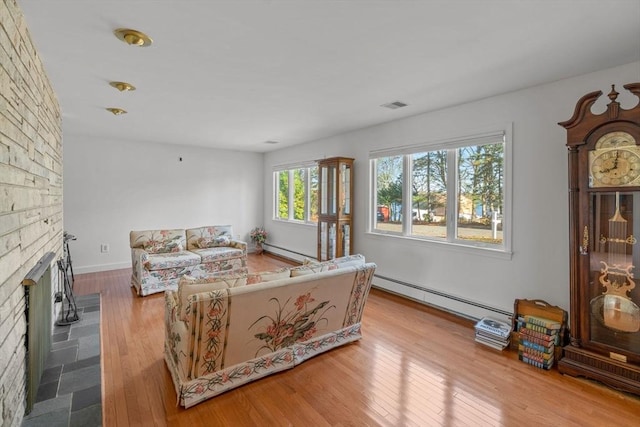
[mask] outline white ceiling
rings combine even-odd
[[[305,142],[465,102],[640,60],[640,0],[505,0],[393,1],[263,0],[259,1],[171,0],[17,0],[62,107],[64,136],[183,144],[262,152]],[[124,26],[146,32],[155,42],[144,48],[129,46],[114,37],[113,30]],[[137,91],[121,93],[107,84],[115,79],[136,85]],[[392,111],[379,105],[399,100],[410,106]],[[130,113],[115,117],[104,107],[122,107]],[[280,141],[277,145],[264,144],[268,140]]]

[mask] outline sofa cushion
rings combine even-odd
[[[200,249],[202,249],[225,246],[229,246],[231,242],[231,238],[225,235],[223,236],[217,236],[209,238],[200,238],[194,242],[194,246]]]
[[[334,259],[333,262],[338,265],[339,268],[343,268],[353,266],[359,267],[365,265],[365,259],[364,255],[360,254],[351,255],[342,257]]]
[[[228,246],[233,238],[233,231],[231,225],[219,225],[215,226],[211,226],[188,229],[186,230],[187,250],[198,249],[203,249],[213,247]]]
[[[313,259],[308,258],[304,258],[303,262],[303,266],[319,266],[324,264],[335,265],[339,268],[343,268],[353,266],[359,267],[365,264],[365,259],[364,255],[360,254],[356,254],[333,259],[327,261],[319,262]]]
[[[210,247],[212,248],[198,249],[191,249],[191,253],[192,252],[198,255],[201,259],[201,263],[208,263],[227,259],[238,258],[243,256],[243,250],[231,247]]]
[[[194,253],[187,251],[180,251],[182,252],[162,253],[148,254],[144,262],[144,268],[151,271],[156,270],[193,266],[201,263],[201,257]]]
[[[287,267],[278,270],[250,273],[247,276],[247,284],[249,285],[254,284],[276,280],[290,278],[290,273],[289,268],[285,268]]]
[[[320,263],[310,264],[294,267],[290,269],[290,277],[296,277],[311,274],[338,269],[338,265],[332,261],[327,261]]]
[[[154,230],[130,231],[130,244],[131,248],[141,248],[150,253],[167,253],[176,252],[184,250],[186,241],[184,229],[169,229],[165,230]]]
[[[243,286],[247,284],[247,275],[243,274],[222,272],[220,273],[215,273],[211,276],[206,278],[194,278],[188,275],[182,276],[178,285],[178,308],[181,318],[185,319],[187,314],[185,310],[188,305],[191,296],[198,293],[215,291],[217,290]]]

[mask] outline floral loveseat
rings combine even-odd
[[[233,230],[230,224],[189,229],[130,231],[130,242],[133,270],[131,283],[139,295],[143,296],[169,289],[177,289],[180,278],[186,274],[198,278],[205,278],[221,271],[246,270],[247,243],[233,239]]]
[[[318,354],[361,338],[361,319],[376,265],[365,261],[361,254],[341,259],[275,271],[251,274],[220,274],[215,278],[197,280],[186,276],[180,281],[178,290],[165,292],[165,361],[173,379],[179,404],[187,408],[228,390],[277,372],[289,369]]]

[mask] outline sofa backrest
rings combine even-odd
[[[187,249],[189,250],[206,248],[218,246],[228,246],[231,240],[233,240],[233,230],[231,225],[216,225],[214,226],[208,226],[189,229],[186,229]]]
[[[152,230],[130,231],[130,247],[133,249],[139,248],[151,253],[162,253],[175,252],[186,249],[186,237],[184,229],[168,229],[166,230]]]
[[[188,335],[190,341],[184,351],[182,368],[185,375],[194,378],[290,347],[295,343],[304,342],[360,322],[376,264],[370,263],[358,267],[354,266],[307,275],[196,294],[192,296],[186,324],[191,331]]]

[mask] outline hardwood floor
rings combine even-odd
[[[78,294],[101,293],[102,299],[103,426],[114,426],[419,426],[640,426],[640,398],[615,391],[593,382],[561,375],[556,370],[544,371],[519,362],[514,351],[497,352],[475,343],[473,325],[469,322],[379,290],[372,290],[364,314],[362,340],[317,356],[290,370],[273,375],[218,396],[187,410],[176,405],[176,394],[163,358],[163,293],[139,298],[129,286],[131,270],[126,269],[106,272],[76,275],[74,290]],[[250,271],[273,269],[288,263],[266,255],[249,255]]]

